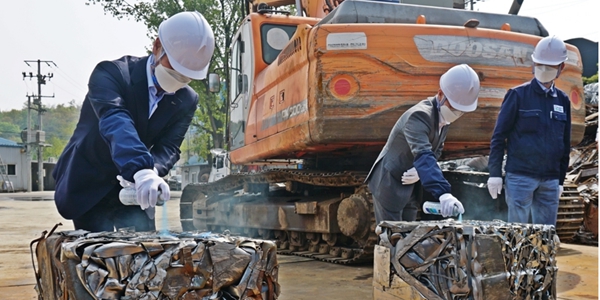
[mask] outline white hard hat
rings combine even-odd
[[[477,106],[480,83],[479,78],[475,71],[469,66],[465,64],[461,64],[451,68],[440,77],[440,88],[452,106],[456,109],[465,112],[470,112],[475,110]]]
[[[172,16],[160,24],[158,31],[159,38],[165,52],[173,69],[185,76],[194,79],[204,79],[208,71],[208,67],[214,51],[214,34],[209,24],[199,12],[194,11],[192,12],[181,12]]]
[[[533,62],[540,64],[555,66],[561,64],[567,60],[567,51],[565,43],[556,36],[552,36],[550,37],[546,37],[540,40],[537,44],[531,56]]]

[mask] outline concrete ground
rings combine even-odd
[[[58,230],[73,230],[72,222],[64,219],[58,214],[52,200],[53,192],[33,192],[31,193],[5,193],[0,195],[0,300],[13,300],[38,299],[34,288],[35,284],[29,248],[29,243],[40,236],[42,231],[49,230],[58,222],[63,224]],[[278,259],[280,264],[279,281],[282,290],[279,300],[338,299],[372,299],[372,284],[373,268],[372,264],[349,266],[338,265],[310,260],[305,258],[279,255]],[[558,299],[598,299],[598,247],[563,244],[557,255],[557,262],[559,269],[557,285]],[[173,199],[166,206],[167,211],[163,212],[161,206],[157,210],[157,226],[162,223],[164,212],[167,216],[169,229],[175,231],[181,230],[178,218],[179,211],[178,206],[181,192],[172,192]]]

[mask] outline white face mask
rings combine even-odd
[[[155,73],[156,79],[161,88],[165,91],[169,93],[173,93],[180,89],[189,83],[192,80],[180,74],[174,70],[165,67],[159,63],[155,68]]]
[[[552,81],[557,77],[558,73],[558,70],[559,69],[544,65],[538,65],[534,67],[534,74],[536,79],[542,83],[548,83]]]
[[[462,111],[455,110],[451,109],[447,106],[443,105],[445,101],[447,101],[446,97],[444,99],[441,103],[440,112],[441,116],[446,123],[449,124],[455,121],[464,114]]]

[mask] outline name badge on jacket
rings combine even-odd
[[[562,113],[564,113],[563,106],[559,105],[554,105],[554,111]]]

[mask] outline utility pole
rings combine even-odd
[[[43,178],[44,180],[43,157],[43,150],[45,139],[45,134],[42,130],[42,117],[43,111],[41,97],[53,97],[55,96],[42,96],[41,91],[41,85],[46,83],[46,79],[50,80],[53,76],[53,74],[49,72],[46,76],[41,74],[41,63],[46,63],[49,67],[51,63],[57,65],[52,61],[44,61],[37,59],[39,60],[25,60],[24,62],[29,66],[29,62],[33,63],[37,62],[37,75],[35,75],[30,71],[28,75],[23,71],[23,79],[29,77],[31,80],[33,77],[37,77],[38,90],[37,99],[38,100],[34,99],[34,105],[37,105],[38,117],[38,125],[36,129],[35,138],[36,136],[35,142],[38,148],[38,191],[44,191],[44,185]],[[28,126],[28,143],[29,145],[30,131],[30,126]],[[30,108],[28,106],[28,111]]]
[[[32,136],[31,123],[31,98],[34,95],[27,95],[28,100],[27,103],[27,126],[26,139],[24,139],[26,144],[27,166],[27,173],[28,179],[27,188],[27,192],[32,192],[32,174],[31,170],[32,154],[32,147],[33,145],[31,137]]]

